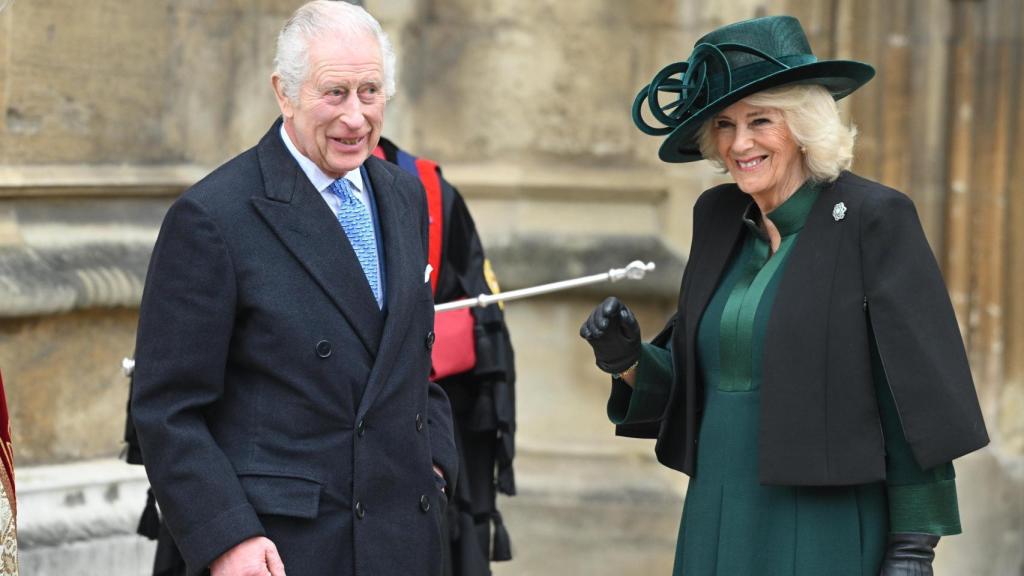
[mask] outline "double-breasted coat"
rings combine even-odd
[[[250,536],[265,535],[276,543],[289,574],[314,575],[438,574],[441,566],[440,519],[445,503],[431,466],[436,463],[452,479],[458,472],[448,401],[440,387],[428,382],[433,316],[431,288],[424,275],[427,259],[427,213],[421,183],[398,168],[371,156],[364,165],[378,208],[386,291],[385,310],[379,309],[357,259],[338,222],[281,141],[279,120],[256,146],[225,164],[186,192],[168,211],[153,253],[140,313],[132,410],[148,474],[166,522],[193,574],[201,572],[221,553]]]
[[[910,198],[899,192],[845,171],[837,180],[823,187],[791,252],[766,329],[762,375],[758,461],[761,484],[798,485],[852,485],[885,479],[885,447],[871,368],[870,340],[873,333],[898,412],[903,432],[918,464],[925,470],[987,445],[988,439],[959,330],[945,285]],[[751,199],[732,183],[707,190],[694,205],[694,239],[680,292],[678,311],[657,340],[672,349],[673,383],[656,417],[617,426],[618,435],[657,438],[656,453],[662,464],[693,475],[704,392],[697,368],[696,334],[700,319],[742,235],[742,216]],[[614,380],[610,407],[627,403],[632,391],[623,383]]]

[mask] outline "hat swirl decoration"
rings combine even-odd
[[[696,137],[702,125],[721,110],[755,92],[786,84],[817,84],[826,88],[836,100],[851,93],[873,77],[875,71],[870,65],[850,60],[819,60],[814,56],[798,19],[787,16],[770,16],[731,24],[710,32],[696,42],[689,59],[665,66],[635,97],[631,110],[634,123],[643,133],[654,136],[667,136],[659,151],[659,157],[665,162],[689,162],[702,159]],[[651,115],[661,126],[650,125],[642,115],[645,101]],[[662,92],[676,96],[664,105],[660,99]]]
[[[703,43],[696,45],[689,61],[673,63],[662,69],[649,84],[641,89],[634,100],[632,113],[634,122],[640,130],[650,135],[666,135],[687,118],[693,105],[700,102],[702,108],[708,104],[710,92],[708,68],[715,65],[721,69],[716,80],[721,83],[720,94],[732,91],[732,70],[724,51],[740,51],[757,56],[783,69],[789,68],[785,64],[757,49],[739,44],[723,44],[719,46]],[[641,116],[641,106],[646,99],[652,114],[664,127],[651,127]],[[658,92],[672,92],[681,95],[673,102],[661,107],[657,96]],[[682,78],[675,80],[670,77],[680,73]]]

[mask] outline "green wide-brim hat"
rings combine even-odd
[[[734,23],[715,30],[699,39],[688,59],[666,66],[636,95],[632,110],[633,122],[645,133],[656,136],[668,135],[658,151],[661,160],[674,163],[692,162],[702,159],[697,138],[701,126],[716,114],[736,102],[759,91],[788,84],[815,84],[824,86],[838,101],[870,80],[875,74],[873,67],[861,62],[846,60],[819,61],[813,54],[800,22],[790,16],[771,16]],[[664,126],[656,127],[646,123],[641,114],[645,101],[653,117]],[[657,96],[662,92],[678,96],[672,101],[662,105]]]

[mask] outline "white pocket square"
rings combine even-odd
[[[430,276],[433,269],[431,265],[427,263],[427,265],[424,272],[424,283],[426,283],[430,281]]]

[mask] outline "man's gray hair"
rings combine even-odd
[[[360,33],[370,33],[375,36],[380,49],[383,68],[383,87],[387,98],[393,97],[396,89],[396,57],[390,41],[377,20],[362,7],[338,0],[313,0],[298,8],[284,25],[278,35],[276,55],[274,61],[276,74],[280,76],[284,93],[292,102],[297,99],[300,86],[306,81],[309,70],[309,47],[311,40],[336,35],[349,36]]]

